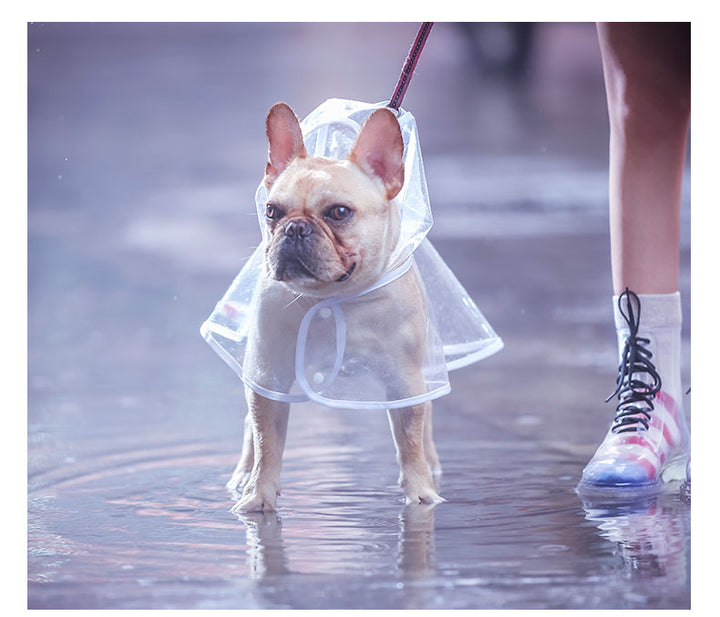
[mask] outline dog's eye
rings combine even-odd
[[[342,205],[334,205],[328,209],[325,216],[331,219],[337,221],[341,221],[346,220],[353,214],[353,210],[350,207]]]
[[[266,204],[265,214],[267,219],[271,220],[275,220],[279,219],[284,215],[283,211],[279,207],[272,203]]]

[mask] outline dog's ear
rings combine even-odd
[[[363,126],[358,136],[348,159],[356,164],[367,174],[380,180],[386,189],[386,199],[393,199],[403,187],[404,177],[403,152],[404,148],[400,126],[393,112],[386,108],[380,108],[371,114]]]
[[[265,171],[264,184],[269,189],[278,177],[295,157],[302,157],[306,156],[302,133],[297,117],[289,106],[284,103],[276,103],[269,111],[266,118],[266,132],[268,143],[268,160]]]

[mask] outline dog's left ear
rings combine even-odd
[[[268,112],[266,120],[266,132],[268,143],[268,160],[265,171],[264,184],[269,189],[278,177],[295,157],[302,157],[306,156],[302,133],[297,117],[290,107],[284,103],[276,103]]]
[[[393,199],[403,187],[404,177],[403,152],[404,148],[400,126],[393,112],[386,108],[380,108],[371,114],[363,126],[358,136],[348,159],[357,165],[369,176],[378,178],[383,184],[386,190],[386,199]]]

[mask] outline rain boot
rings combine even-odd
[[[680,357],[681,307],[680,294],[638,295],[627,289],[615,298],[615,321],[620,352],[620,363],[616,389],[607,400],[617,399],[616,414],[603,441],[584,470],[578,490],[581,494],[597,491],[627,496],[659,491],[664,476],[668,477],[679,463],[683,475],[690,442],[681,400]]]

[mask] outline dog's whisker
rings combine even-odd
[[[290,301],[287,305],[285,305],[284,309],[286,309],[299,300],[304,297],[305,294],[299,293],[301,294],[297,294],[294,299]]]

